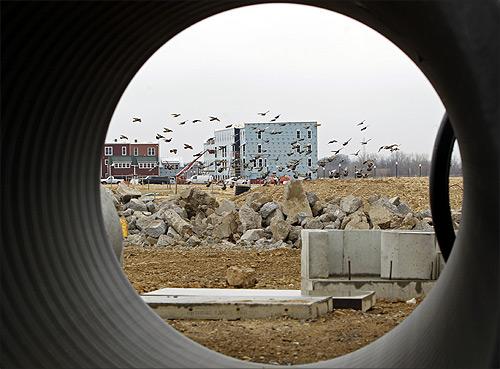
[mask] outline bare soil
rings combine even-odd
[[[288,318],[234,321],[189,320],[171,320],[167,322],[191,339],[211,349],[236,358],[263,363],[286,364],[298,364],[309,363],[332,358],[351,352],[373,341],[393,328],[412,312],[416,305],[410,305],[403,302],[378,301],[375,307],[366,313],[353,310],[338,310],[317,319],[307,320],[297,320]],[[290,249],[280,249],[261,251],[242,249],[222,249],[203,247],[188,249],[126,247],[124,254],[124,271],[138,293],[142,293],[165,287],[195,287],[226,288],[225,275],[227,267],[234,265],[254,267],[258,278],[258,283],[255,288],[300,289],[300,250]]]
[[[400,302],[378,301],[373,309],[365,313],[352,310],[337,310],[318,319],[310,320],[295,320],[290,318],[232,321],[174,320],[168,322],[178,330],[197,342],[221,353],[241,359],[264,363],[285,364],[304,364],[332,358],[351,352],[368,344],[392,329],[413,311],[416,306]],[[166,287],[189,287],[226,288],[225,274],[228,267],[235,265],[255,268],[258,280],[256,288],[300,289],[300,250],[290,249],[281,249],[262,251],[234,248],[219,248],[199,247],[190,249],[170,248],[149,248],[127,247],[124,254],[124,270],[138,294]],[[315,192],[322,200],[353,194],[365,199],[375,194],[391,197],[398,196],[414,210],[418,211],[429,208],[428,178],[376,178],[372,179],[348,179],[336,180],[324,179],[304,182],[305,191]],[[241,204],[249,193],[235,197],[231,188],[196,186],[201,189],[209,192],[219,200],[225,198]],[[463,184],[461,178],[450,178],[450,204],[452,209],[461,209]],[[148,186],[135,186],[144,193],[153,192],[160,200],[174,193],[175,185],[152,185]],[[253,186],[252,191],[269,192],[275,200],[281,200],[284,186]],[[186,189],[189,185],[178,185],[178,190]]]
[[[420,211],[429,208],[429,182],[427,177],[385,177],[381,178],[353,179],[320,179],[312,181],[303,181],[305,190],[316,193],[321,200],[325,200],[337,197],[342,197],[352,194],[366,200],[371,196],[376,194],[390,197],[399,196],[401,200],[407,203],[415,211]],[[232,200],[239,204],[243,203],[249,192],[234,197],[234,190],[228,187],[223,191],[219,185],[212,185],[209,189],[204,185],[178,185],[178,192],[192,186],[208,192],[219,200],[224,199]],[[452,209],[460,210],[462,205],[463,185],[462,177],[451,177],[450,182],[450,204]],[[138,185],[134,187],[144,193],[156,193],[159,201],[175,193],[175,185]],[[272,195],[275,200],[282,200],[284,186],[270,186],[253,185],[251,191],[266,192]],[[108,189],[117,185],[107,185]]]

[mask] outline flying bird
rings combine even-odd
[[[364,124],[365,120],[363,120],[363,121],[357,124],[357,126],[360,126]]]
[[[183,125],[187,123],[187,121],[182,121],[184,122],[179,122],[179,125]]]
[[[176,113],[172,113],[174,114],[170,114],[175,118],[176,118],[180,116],[182,114]]]
[[[339,153],[343,148],[342,147],[337,150],[335,151],[331,151],[335,154],[333,155],[338,155]]]
[[[368,127],[369,126],[364,126],[363,129],[362,127],[360,131],[363,131],[367,129]]]
[[[184,144],[184,149],[191,149],[192,151],[193,147],[192,146],[188,144]]]
[[[133,123],[138,122],[142,122],[141,118],[133,117],[132,120]]]
[[[225,128],[231,128],[232,126],[232,124],[225,126]]]
[[[218,117],[210,116],[209,115],[209,119],[210,123],[212,121],[216,121],[220,122],[219,118]]]
[[[339,141],[335,140],[332,140],[327,143],[329,144],[336,143]]]
[[[342,144],[344,146],[345,146],[350,142],[352,138],[349,139]]]
[[[261,113],[263,112],[259,112],[258,115],[263,116],[265,116],[268,112],[269,114],[269,109],[268,111]]]
[[[158,140],[162,138],[166,138],[165,137],[159,134],[156,134],[156,139]]]
[[[120,135],[120,137],[118,138],[128,140],[128,137],[124,136],[125,135]]]
[[[203,122],[201,120],[197,119],[196,119],[192,121],[192,123]]]
[[[368,142],[372,140],[371,138],[365,141],[362,141],[361,143],[362,145],[366,145]]]
[[[360,151],[359,149],[356,153],[351,154],[349,155],[358,156]]]
[[[172,138],[166,139],[165,137],[164,141],[168,143],[172,141]]]
[[[169,152],[175,154],[176,154],[178,150],[176,149],[170,149]]]
[[[272,120],[271,118],[271,122],[273,122],[277,120],[280,116],[281,115],[279,115],[275,116]]]
[[[163,132],[165,133],[169,133],[174,131],[170,129],[165,127],[164,129],[163,127]]]

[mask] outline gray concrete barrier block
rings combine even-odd
[[[381,231],[381,277],[388,279],[419,279],[428,280],[434,278],[434,265],[436,262],[436,253],[435,236],[433,232],[412,232],[390,231]]]
[[[343,275],[348,275],[348,267],[350,261],[351,269],[351,275],[374,275],[379,276],[381,272],[381,231],[375,230],[352,230],[343,232]]]
[[[339,275],[343,274],[344,245],[344,230],[328,230],[328,246],[327,255],[328,263],[329,275]]]
[[[328,232],[323,230],[302,230],[301,234],[302,240],[301,263],[301,272],[302,278],[326,278],[329,276],[328,253],[328,247],[329,243]]]

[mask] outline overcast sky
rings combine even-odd
[[[194,152],[182,150],[183,142],[194,146],[195,151],[200,151],[205,140],[213,135],[214,129],[220,129],[229,124],[260,121],[257,112],[270,110],[269,116],[281,114],[279,121],[317,121],[322,125],[318,129],[319,158],[327,155],[338,146],[326,144],[331,139],[345,140],[353,136],[352,145],[346,153],[358,151],[361,139],[373,139],[367,146],[367,152],[377,151],[380,145],[399,143],[402,151],[430,154],[437,129],[444,111],[441,101],[428,81],[411,60],[389,41],[371,29],[356,21],[339,14],[310,6],[283,4],[266,4],[235,9],[204,20],[183,31],[164,45],[147,61],[128,86],[115,111],[108,131],[107,142],[123,134],[138,141],[157,142],[154,138],[165,126],[174,130],[171,144],[161,143],[161,157],[169,157],[169,148],[179,148],[179,157],[189,160]],[[356,124],[364,119],[369,126],[365,132],[360,132]],[[200,119],[204,122],[179,126],[178,121]],[[208,115],[218,116],[223,123],[208,123]],[[133,116],[142,117],[142,124],[131,123]],[[170,113],[182,113],[178,119],[173,118]]]

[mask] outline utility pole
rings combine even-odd
[[[395,175],[397,179],[398,176],[398,163],[396,160],[395,165]]]

